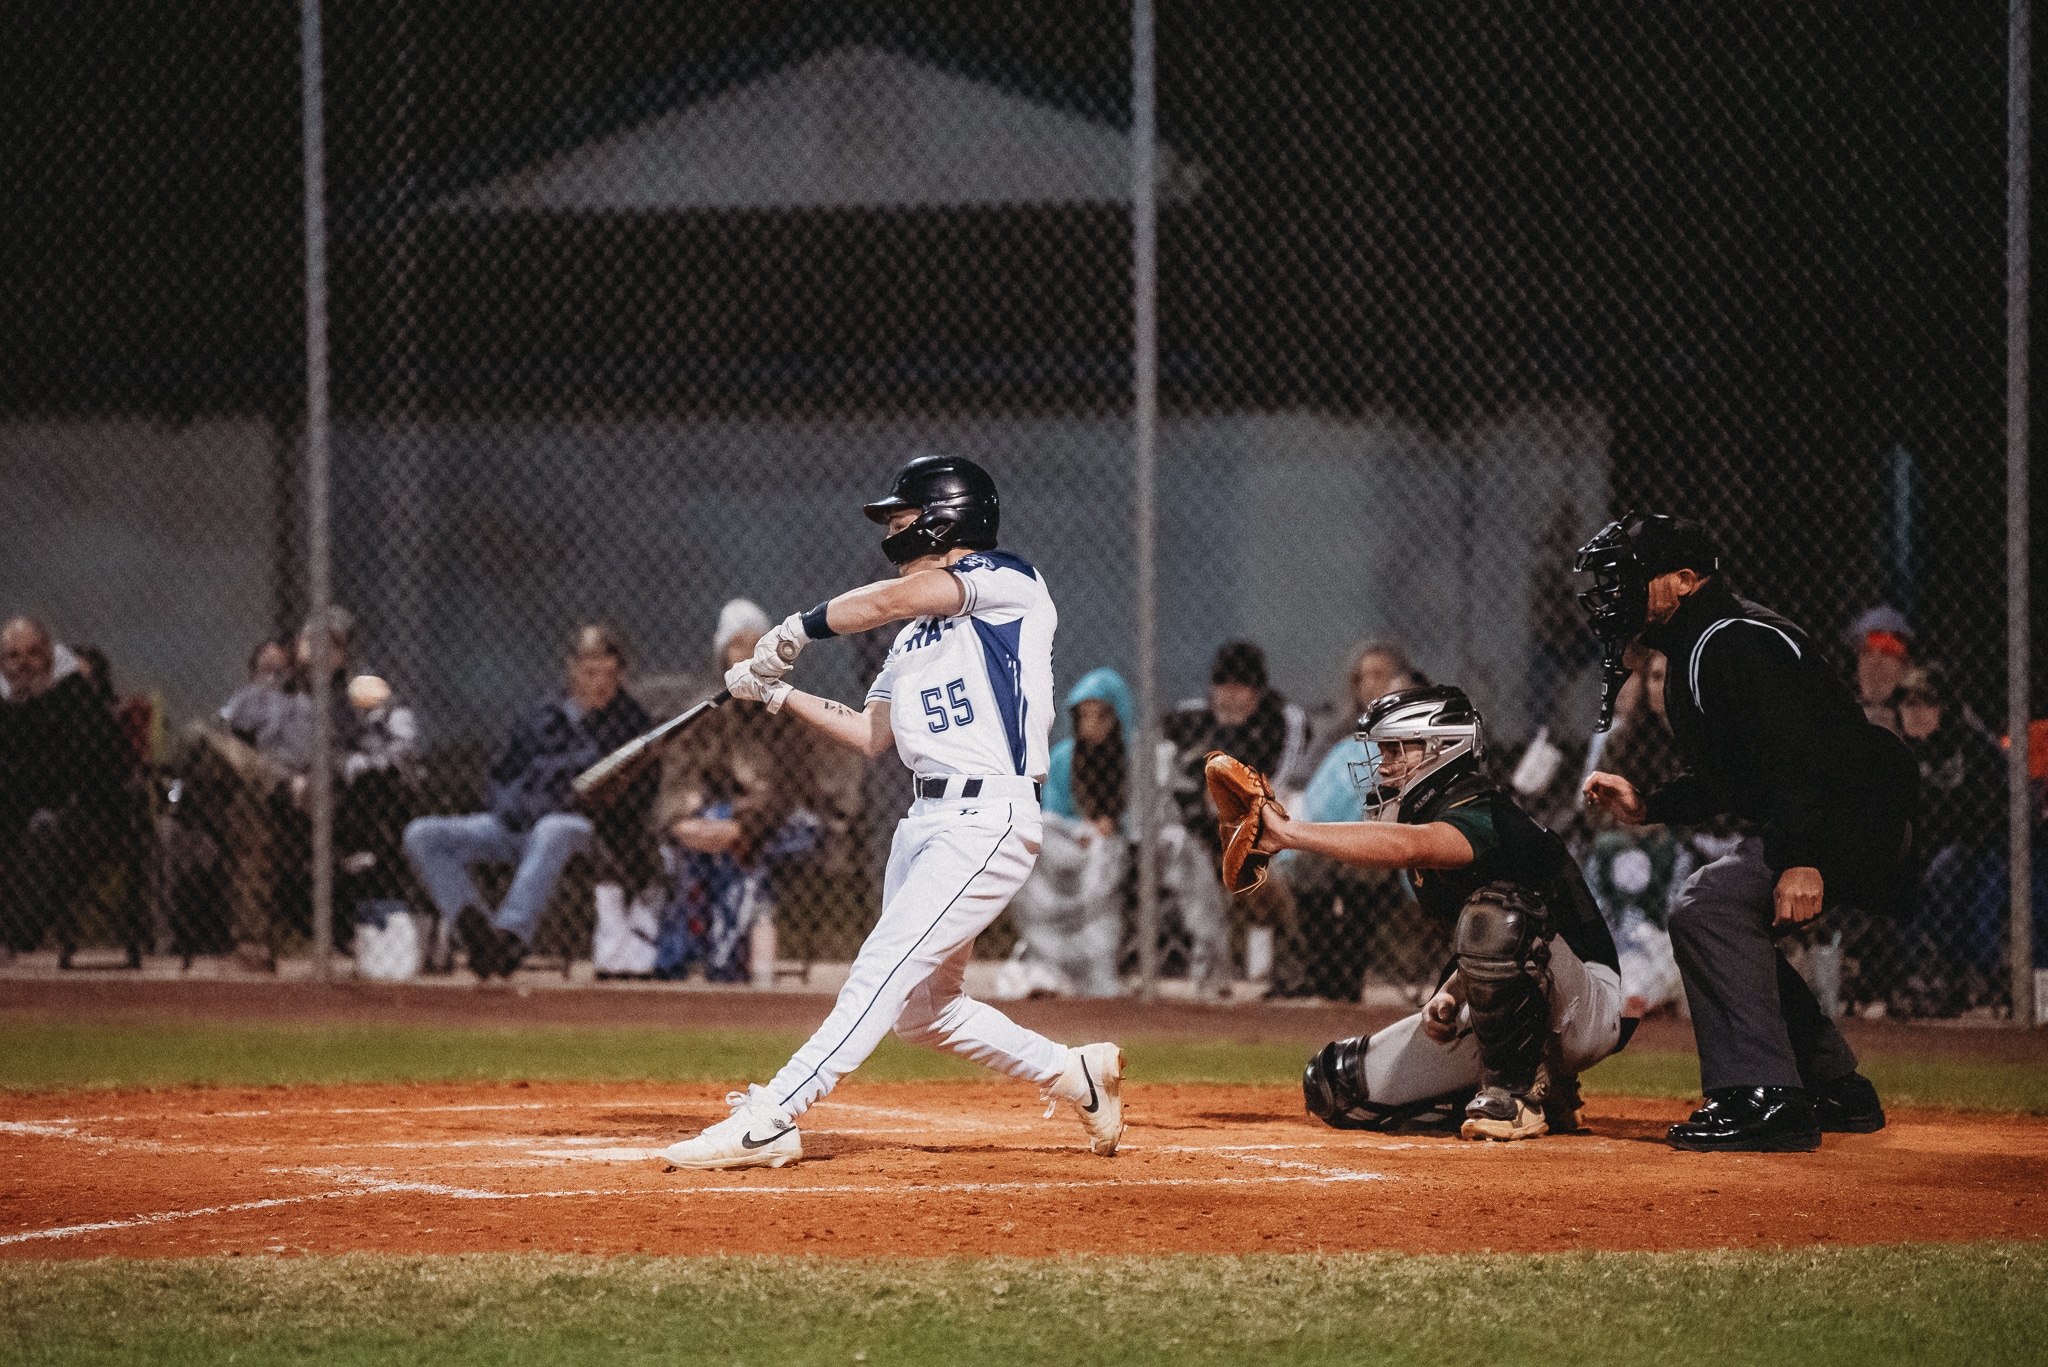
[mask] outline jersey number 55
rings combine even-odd
[[[928,729],[935,733],[942,732],[955,725],[964,727],[973,723],[974,715],[970,700],[965,696],[965,679],[961,678],[949,682],[942,691],[937,687],[922,690],[920,695],[924,711],[931,719]]]

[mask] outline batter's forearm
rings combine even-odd
[[[875,707],[862,712],[839,702],[800,691],[793,691],[783,703],[783,709],[830,738],[871,757],[882,752],[892,741],[885,711],[878,716]]]

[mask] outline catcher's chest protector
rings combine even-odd
[[[1463,869],[1410,871],[1410,878],[1422,908],[1448,929],[1454,927],[1467,900],[1490,883],[1509,882],[1537,894],[1547,907],[1553,932],[1600,917],[1599,909],[1561,838],[1539,825],[1503,790],[1475,775],[1457,783],[1422,810],[1402,813],[1403,824],[1430,824],[1453,810],[1482,806],[1490,817],[1499,844]]]

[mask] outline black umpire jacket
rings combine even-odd
[[[1691,824],[1728,812],[1753,826],[1761,836],[1769,868],[1814,867],[1822,873],[1828,902],[1847,901],[1871,911],[1895,911],[1909,881],[1903,874],[1917,794],[1917,769],[1903,741],[1867,720],[1851,694],[1795,624],[1712,580],[1686,599],[1669,622],[1645,630],[1643,643],[1667,656],[1666,714],[1687,772],[1647,796],[1649,822]]]

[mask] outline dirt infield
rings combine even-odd
[[[1831,1136],[1817,1155],[1712,1157],[1674,1153],[1656,1140],[1677,1109],[1670,1103],[1595,1099],[1588,1134],[1507,1145],[1336,1133],[1306,1120],[1292,1088],[1132,1085],[1125,1151],[1112,1160],[1088,1156],[1071,1117],[1041,1120],[1034,1092],[1018,1085],[850,1084],[813,1111],[804,1123],[806,1162],[787,1170],[713,1174],[664,1172],[653,1151],[725,1113],[717,1088],[640,1085],[506,1085],[112,1091],[0,1098],[0,1256],[38,1258],[347,1252],[819,1253],[833,1256],[1367,1250],[1428,1252],[1787,1246],[2048,1236],[2048,1121],[1932,1113],[1900,1114],[1877,1136]]]

